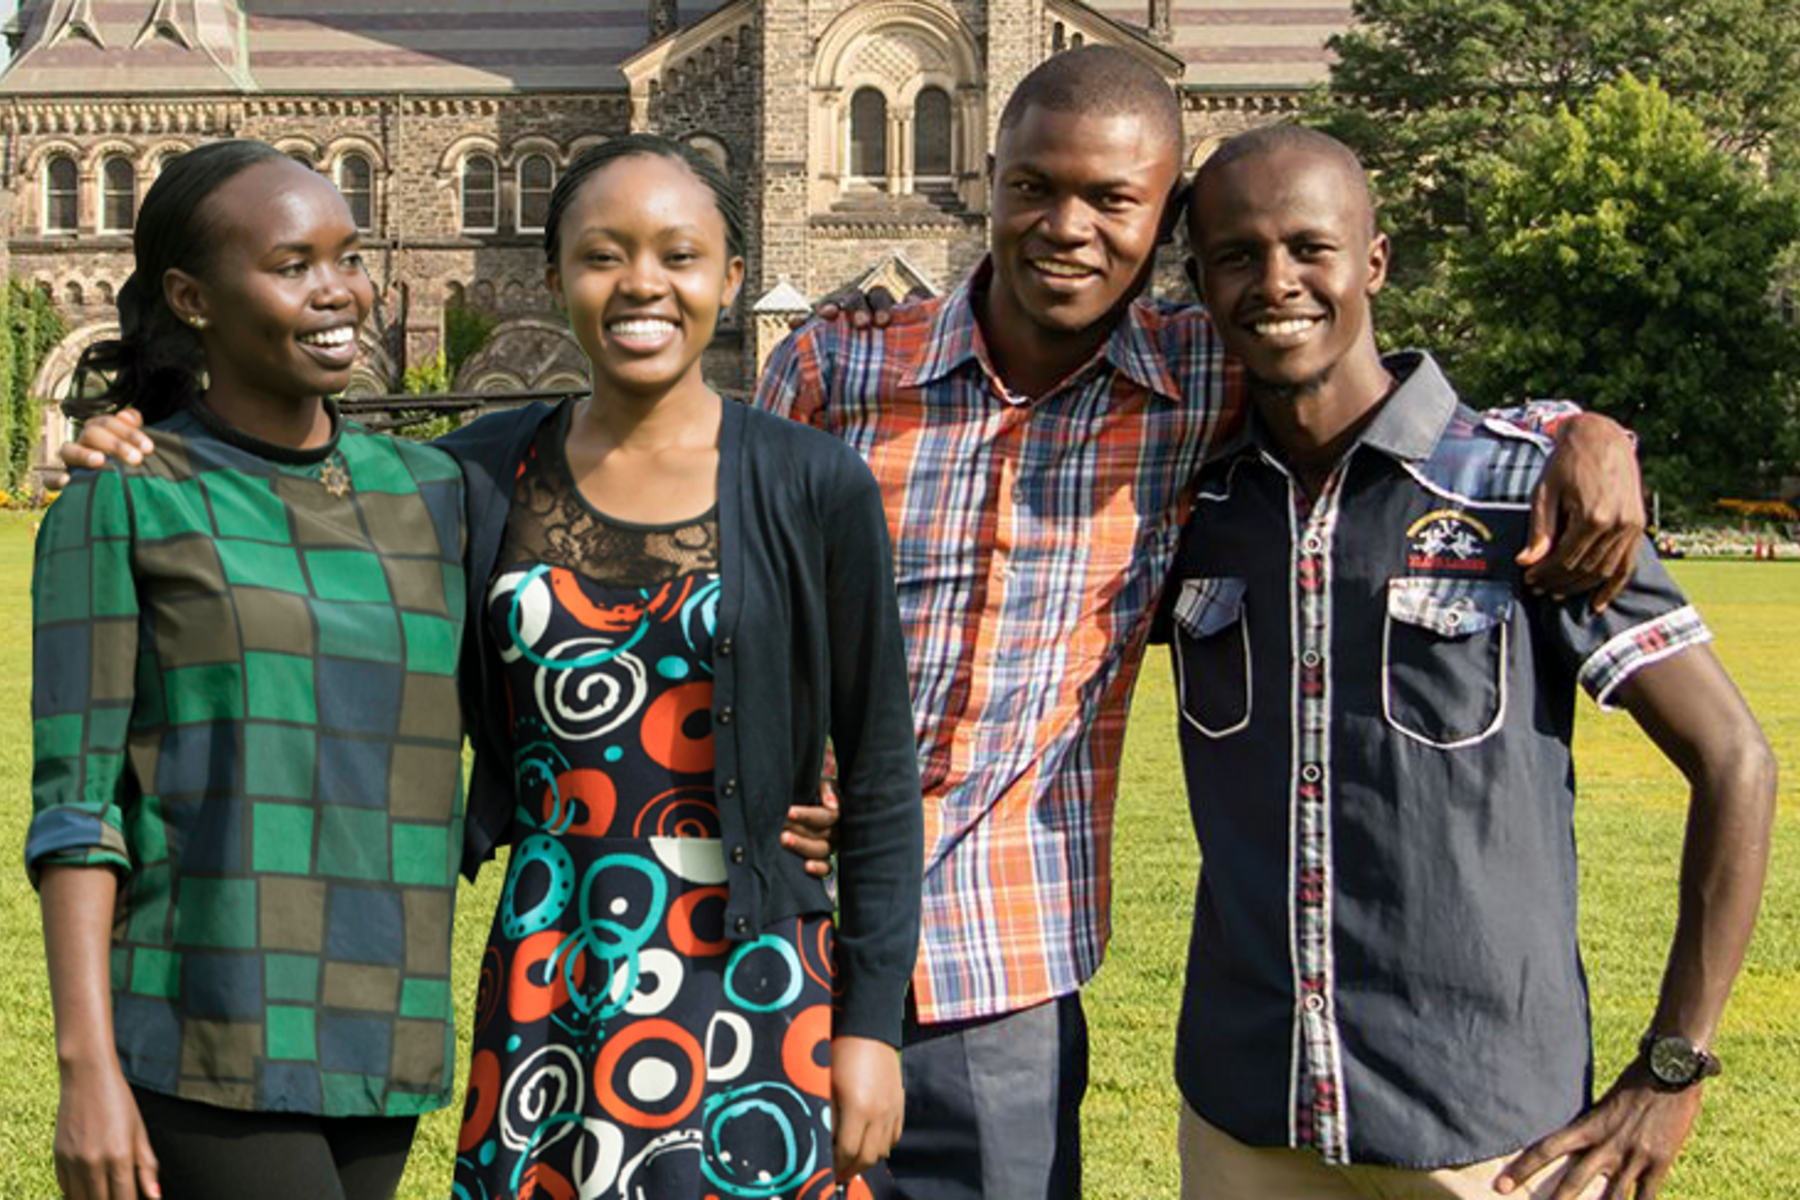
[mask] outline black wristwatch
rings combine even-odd
[[[1640,1042],[1640,1053],[1655,1083],[1665,1090],[1682,1090],[1704,1079],[1719,1075],[1723,1066],[1716,1056],[1699,1047],[1689,1039],[1679,1035],[1660,1035],[1652,1032],[1646,1034]]]

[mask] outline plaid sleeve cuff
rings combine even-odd
[[[1712,640],[1712,633],[1693,606],[1685,605],[1615,635],[1585,660],[1579,670],[1578,680],[1602,709],[1609,711],[1615,707],[1610,701],[1612,695],[1635,671],[1690,647]]]
[[[37,887],[44,867],[54,865],[107,866],[129,874],[132,868],[128,845],[122,832],[94,813],[70,808],[52,808],[41,812],[32,820],[25,849],[27,871],[33,888]]]

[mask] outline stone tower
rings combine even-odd
[[[130,71],[152,89],[243,90],[253,86],[244,54],[246,17],[236,0],[37,0],[22,4],[15,21],[17,52],[6,77],[11,90],[83,94],[92,83],[91,72],[97,64],[111,71]],[[57,51],[72,43],[84,50],[77,60]]]

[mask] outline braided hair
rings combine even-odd
[[[258,140],[227,140],[206,144],[178,155],[165,166],[145,196],[133,230],[135,269],[116,296],[121,336],[95,343],[84,351],[76,367],[71,395],[61,406],[69,417],[84,419],[130,406],[139,409],[147,424],[161,420],[188,406],[201,395],[206,360],[199,338],[166,304],[163,277],[173,268],[201,277],[210,269],[216,247],[215,219],[205,201],[231,178],[257,163],[285,157],[280,151]],[[88,376],[98,375],[106,386],[90,395]]]

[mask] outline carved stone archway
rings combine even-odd
[[[964,208],[977,212],[986,204],[984,163],[987,135],[980,57],[973,33],[954,10],[936,0],[878,0],[853,6],[838,16],[818,39],[813,68],[809,164],[814,212],[829,209],[854,185],[872,183],[894,195],[913,192],[917,184],[914,114],[917,98],[927,87],[939,90],[949,99],[950,180]],[[852,180],[850,133],[853,98],[863,89],[874,89],[886,100],[886,178]]]

